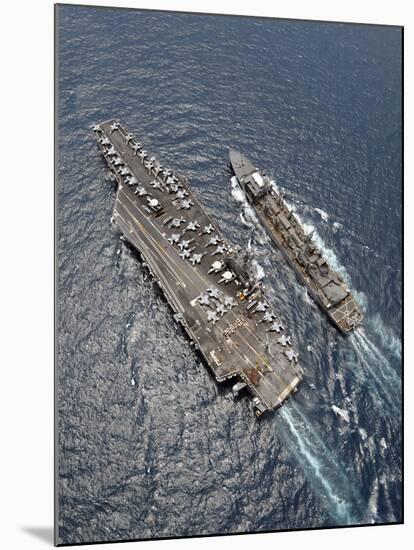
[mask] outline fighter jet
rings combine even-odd
[[[137,184],[138,182],[138,181],[135,176],[129,176],[128,181],[128,185],[132,186]]]
[[[266,312],[263,317],[259,322],[259,323],[264,322],[271,322],[274,318],[275,320],[275,316],[272,312],[266,311]]]
[[[208,295],[204,293],[199,296],[198,301],[200,305],[208,305],[210,304],[210,300]]]
[[[256,307],[255,312],[263,312],[269,307],[267,303],[263,302],[259,302]]]
[[[224,305],[227,307],[231,308],[235,306],[236,304],[236,303],[233,297],[229,296],[225,296],[224,301]]]
[[[290,350],[285,351],[285,355],[288,357],[289,361],[295,360],[293,361],[297,362],[298,354],[299,353],[295,353],[293,349],[288,349]]]
[[[282,335],[278,340],[278,341],[284,348],[287,344],[290,345],[291,345],[291,338],[290,336]]]
[[[187,249],[189,245],[191,242],[191,240],[182,240],[178,245],[178,246],[180,249],[181,250]]]
[[[112,146],[106,151],[108,152],[106,152],[108,156],[118,155],[117,154],[117,152],[113,146]]]
[[[133,151],[136,156],[141,147],[141,145],[138,141],[137,143],[133,144],[132,147]]]
[[[283,325],[278,321],[275,321],[271,326],[266,332],[274,332],[280,333],[280,331],[284,329]]]
[[[187,231],[194,231],[198,228],[200,227],[200,226],[197,221],[191,222],[193,221],[189,222],[189,223],[185,229]]]
[[[138,196],[143,196],[148,195],[148,194],[144,187],[140,186],[138,186],[134,193],[140,195]]]
[[[218,299],[220,294],[218,289],[216,288],[208,288],[207,291],[212,298],[214,298]]]
[[[207,316],[208,321],[213,323],[214,325],[218,320],[217,313],[214,311],[208,311]]]
[[[178,190],[178,185],[177,188],[176,197],[179,199],[183,199],[189,194],[184,190]],[[172,189],[173,191],[175,190],[173,189]]]
[[[186,249],[184,249],[179,255],[181,258],[186,259],[190,257],[191,255],[190,251]]]
[[[174,227],[180,227],[181,223],[183,223],[185,221],[183,217],[179,218],[174,218],[169,225],[169,227],[173,228]]]
[[[119,123],[115,122],[112,124],[111,124],[110,129],[110,133],[111,135],[114,131],[118,130],[119,126]]]
[[[227,312],[226,308],[225,307],[221,302],[217,307],[216,311],[222,316]]]
[[[180,239],[180,235],[178,234],[172,234],[168,239],[168,241],[172,244],[174,244],[178,243]]]
[[[132,139],[133,141],[134,137],[131,133],[127,133],[125,136],[125,139],[127,145]]]
[[[124,168],[120,171],[121,176],[122,175],[125,176],[130,174],[130,172],[128,168],[126,167]]]
[[[227,250],[226,249],[225,245],[219,245],[214,252],[211,253],[212,256],[219,254],[225,254],[223,253]]]
[[[190,262],[193,266],[196,264],[200,264],[203,256],[203,254],[199,253],[197,254],[192,254],[194,255],[190,258]]]
[[[182,200],[180,204],[180,209],[189,209],[193,203],[191,200]]]
[[[104,137],[99,140],[102,145],[110,145],[110,143],[111,143],[107,137]]]
[[[169,177],[169,176],[172,172],[170,169],[164,168],[161,174],[162,176],[163,181],[168,185],[173,182],[168,181]]]
[[[208,247],[212,245],[214,246],[218,244],[221,240],[218,236],[213,236],[205,246],[206,247]]]
[[[161,189],[161,183],[156,179],[154,179],[151,183],[150,182],[151,186],[155,189]]]
[[[154,173],[156,177],[157,177],[161,170],[162,171],[163,166],[158,163],[155,163],[154,166]]]
[[[143,161],[146,156],[147,158],[147,151],[145,150],[141,150],[141,151],[138,156],[139,156],[139,158]]]
[[[117,157],[113,160],[113,164],[117,166],[119,165],[123,165],[124,164],[122,160],[118,157]]]
[[[92,128],[94,132],[100,131],[101,130],[100,125],[95,124],[91,126],[93,127]]]
[[[205,234],[209,234],[214,231],[214,229],[212,225],[210,224],[206,226],[205,226],[203,230],[200,234],[201,235]]]

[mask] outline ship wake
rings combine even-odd
[[[334,520],[341,524],[346,525],[354,522],[353,509],[355,502],[360,502],[360,497],[354,487],[352,487],[349,478],[343,473],[345,469],[341,466],[339,458],[328,448],[314,428],[296,406],[289,404],[282,408],[280,415],[286,423],[295,443],[295,454],[310,484],[316,489],[322,500],[326,504],[326,508]]]
[[[401,378],[385,355],[373,342],[363,329],[359,328],[350,337],[352,343],[363,366],[369,377],[369,381],[376,389],[376,399],[382,410],[386,413],[390,409],[396,412],[400,410],[401,394]]]

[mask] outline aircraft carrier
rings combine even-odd
[[[193,194],[184,178],[162,165],[144,149],[143,145],[116,120],[110,120],[93,126],[102,153],[117,185],[117,190],[112,221],[135,249],[140,253],[171,307],[175,318],[182,326],[211,369],[218,382],[234,378],[232,390],[235,397],[244,387],[250,392],[256,416],[277,408],[297,389],[302,378],[297,355],[292,345],[291,337],[278,316],[270,307],[264,295],[261,283],[256,280],[250,259],[240,247],[233,246],[227,241]]]
[[[236,150],[230,150],[229,154],[231,167],[234,173],[232,182],[240,186],[246,198],[254,209],[259,219],[274,243],[281,251],[287,261],[295,271],[298,278],[305,286],[309,294],[327,315],[335,326],[344,333],[349,332],[362,322],[363,316],[351,293],[342,278],[328,264],[321,252],[312,240],[312,234],[307,235],[293,213],[287,206],[277,191],[273,181],[256,167],[253,163]]]

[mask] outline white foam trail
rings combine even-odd
[[[277,194],[280,194],[280,192],[279,188],[275,182],[276,181],[272,180],[269,183],[269,184]]]
[[[381,394],[386,396],[393,407],[399,407],[399,396],[401,383],[400,378],[381,350],[375,345],[361,328],[354,333],[352,341],[362,361],[370,373],[370,377],[379,389]],[[401,341],[395,335],[392,330],[385,326],[380,316],[376,315],[371,319],[367,319],[366,323],[380,336],[382,344],[387,349],[400,360],[401,357]],[[329,248],[325,244],[315,229],[311,224],[304,223],[303,225],[306,232],[314,231],[312,238],[315,243],[320,249],[334,270],[338,272],[343,278],[348,286],[352,286],[350,276],[338,259],[335,253]],[[367,312],[368,306],[368,301],[366,296],[363,292],[353,291],[354,295],[364,312]]]
[[[376,388],[376,392],[371,394],[379,406],[379,411],[383,411],[385,414],[389,414],[386,404],[396,412],[400,406],[400,397],[401,381],[387,360],[370,340],[366,336],[360,328],[353,333],[350,339],[356,350],[358,358],[370,375],[365,377],[364,383],[370,382]]]
[[[245,194],[241,188],[236,178],[233,176],[231,179],[231,193],[233,197],[237,202],[241,204],[243,211],[240,215],[242,221],[246,226],[250,227],[254,227],[259,230],[261,235],[265,237],[265,231],[258,219],[253,209],[247,200]]]
[[[370,513],[370,515],[369,513],[371,523],[375,523],[375,518],[376,520],[378,510],[379,490],[379,484],[377,478],[374,482],[372,491],[369,498],[368,503],[368,509]]]
[[[349,412],[336,406],[337,405],[333,405],[331,408],[335,414],[341,417],[348,423],[350,422]]]
[[[302,224],[306,234],[313,232],[312,240],[317,246],[321,251],[331,267],[338,273],[342,276],[348,286],[352,285],[351,284],[351,279],[348,273],[345,268],[340,262],[334,251],[328,247],[318,233],[316,229],[312,224],[304,222]]]
[[[324,495],[329,501],[330,505],[327,509],[332,513],[333,510],[336,519],[345,524],[352,523],[350,505],[336,494],[334,488],[321,470],[326,469],[326,465],[322,464],[323,458],[329,456],[329,452],[324,445],[321,445],[319,452],[311,443],[306,433],[300,433],[298,426],[298,422],[292,418],[292,412],[285,406],[282,410],[281,415],[286,421],[291,432],[297,443],[299,452],[303,460],[310,469],[315,480],[319,485]],[[306,426],[307,431],[310,426]],[[315,438],[320,441],[319,437]]]
[[[312,305],[314,304],[314,301],[310,298],[309,294],[305,288],[301,294],[301,295],[303,299],[307,304]]]
[[[236,178],[232,176],[231,181],[231,193],[233,197],[237,202],[242,203],[246,201],[245,195],[243,191],[238,183]]]
[[[360,344],[366,354],[374,361],[375,361],[385,382],[389,383],[390,381],[394,384],[400,384],[400,377],[395,371],[387,359],[384,355],[370,339],[368,338],[363,330],[355,331],[355,338]]]
[[[329,218],[329,214],[323,210],[319,208],[315,207],[314,210],[320,215],[321,219],[325,222],[327,222]]]
[[[358,304],[364,313],[366,313],[368,309],[368,300],[366,295],[363,291],[353,290],[353,294]]]
[[[265,275],[265,272],[262,266],[254,259],[252,261],[253,266],[254,265],[256,272],[256,280],[258,281],[262,280]]]
[[[358,430],[360,434],[363,441],[367,439],[367,433],[365,429],[361,428],[358,429],[360,430]]]
[[[296,205],[294,205],[288,201],[283,197],[283,201],[289,210],[295,215],[296,207]]]
[[[398,359],[401,359],[402,351],[402,346],[401,341],[395,334],[392,329],[386,326],[379,315],[375,314],[372,318],[370,324],[374,332],[378,335],[381,340],[382,345],[393,355]]]
[[[249,223],[245,218],[243,214],[243,212],[240,213],[240,218],[243,224],[248,227],[251,228],[253,227],[253,224]]]

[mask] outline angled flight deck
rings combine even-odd
[[[254,279],[254,271],[244,251],[230,245],[196,199],[183,178],[164,167],[117,121],[111,120],[94,126],[100,149],[118,184],[112,221],[144,258],[179,321],[212,370],[218,382],[234,377],[233,392],[236,396],[243,387],[251,393],[256,416],[278,407],[297,389],[301,379],[301,372],[297,362],[298,356],[292,345],[291,337],[276,313],[272,311],[264,296],[260,283]]]
[[[320,251],[312,240],[312,235],[307,235],[296,218],[287,206],[268,177],[255,167],[253,163],[236,150],[230,150],[229,154],[231,166],[235,175],[233,177],[235,181],[241,188],[273,242],[281,251],[289,264],[294,270],[297,276],[310,295],[340,331],[344,333],[349,332],[362,322],[363,316],[351,293],[342,278],[330,267]]]

